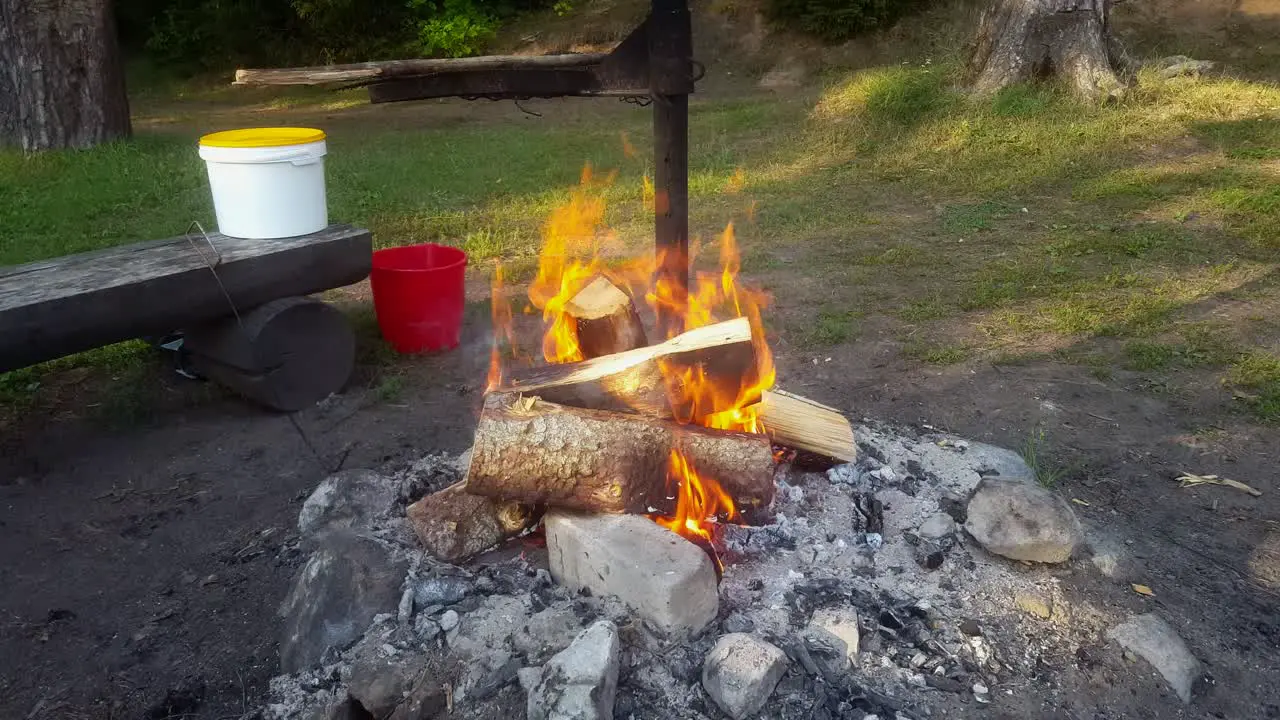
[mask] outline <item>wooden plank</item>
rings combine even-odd
[[[496,70],[581,68],[599,64],[608,55],[595,53],[573,53],[539,56],[500,55],[450,59],[417,59],[369,62],[323,66],[271,69],[238,69],[233,84],[244,86],[267,86],[312,85],[359,82],[391,78]]]
[[[213,261],[226,291],[241,313],[276,298],[305,295],[358,282],[370,273],[372,242],[371,232],[345,225],[335,225],[313,235],[269,240],[238,239],[211,232],[212,250],[202,236],[196,235],[141,243],[0,269],[0,372],[132,338],[161,334],[231,315],[231,307],[205,261]]]
[[[369,96],[372,103],[394,102],[446,97],[509,97],[514,98],[592,96],[606,91],[590,68],[576,68],[554,69],[516,69],[479,71],[467,73],[450,73],[392,78],[369,85]],[[637,92],[646,93],[646,89],[640,88]]]

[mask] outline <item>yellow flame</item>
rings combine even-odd
[[[655,522],[687,537],[701,537],[708,540],[712,539],[710,526],[719,516],[731,521],[738,516],[731,497],[725,493],[717,482],[699,476],[679,448],[672,448],[669,458],[668,477],[668,487],[675,485],[678,499],[676,512],[671,517],[655,517]]]
[[[685,317],[684,328],[670,329],[669,335],[735,317],[749,318],[757,367],[730,382],[709,375],[706,368],[660,364],[670,391],[670,400],[679,422],[719,429],[755,433],[763,432],[756,410],[762,391],[773,386],[776,375],[772,355],[766,341],[760,313],[767,304],[767,295],[740,284],[741,257],[732,222],[718,238],[719,271],[696,273],[687,292],[666,278],[652,276],[662,259],[653,257],[609,265],[602,252],[602,240],[610,236],[604,222],[605,204],[603,191],[614,178],[595,179],[588,165],[568,202],[552,211],[543,228],[538,271],[529,288],[530,302],[543,313],[544,327],[542,350],[546,362],[558,363],[584,360],[578,341],[575,320],[565,312],[568,302],[597,275],[604,274],[635,298],[643,299],[654,312],[671,311]],[[678,487],[676,513],[656,521],[686,536],[710,538],[709,518],[737,516],[731,499],[714,479],[699,476],[677,447],[670,450],[669,481]],[[510,340],[510,308],[498,309],[502,281],[500,268],[494,279],[494,333],[504,332]],[[497,386],[503,378],[496,338],[490,371],[490,388]],[[729,190],[736,193],[745,183],[745,174],[739,170],[730,179]],[[643,178],[644,201],[651,208],[654,196],[651,179]],[[688,255],[696,259],[699,249],[694,241]],[[624,149],[631,145],[623,135]]]

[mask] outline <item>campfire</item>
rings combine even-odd
[[[740,253],[731,223],[717,239],[719,263],[714,272],[697,272],[688,291],[653,279],[664,258],[620,259],[607,254],[616,239],[605,225],[603,192],[612,178],[596,179],[588,167],[568,202],[554,210],[544,225],[537,273],[528,288],[524,313],[540,312],[544,323],[539,352],[532,352],[515,336],[513,304],[500,266],[494,272],[492,301],[493,343],[485,397],[466,480],[413,505],[408,512],[427,550],[440,559],[456,563],[534,527],[545,509],[646,515],[658,524],[714,551],[719,523],[743,523],[767,510],[774,496],[774,470],[777,456],[798,452],[840,463],[854,460],[853,434],[849,422],[833,409],[776,389],[774,364],[761,319],[768,295],[740,281]],[[685,319],[662,338],[642,318],[664,313]]]

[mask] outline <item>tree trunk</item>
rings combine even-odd
[[[1114,0],[992,0],[993,4],[983,12],[968,72],[974,93],[987,96],[1006,86],[1035,79],[1058,77],[1066,79],[1079,96],[1092,100],[1117,98],[1123,94],[1129,72],[1123,51],[1110,35],[1109,12]]]
[[[28,151],[58,148],[85,148],[107,141],[129,136],[131,129],[124,77],[110,0],[0,0],[0,145],[13,145]]]

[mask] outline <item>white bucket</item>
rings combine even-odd
[[[199,154],[206,162],[219,231],[225,235],[239,238],[262,239],[292,237],[322,231],[328,224],[324,173],[325,135],[322,131],[308,128],[256,128],[215,133],[201,137]]]

